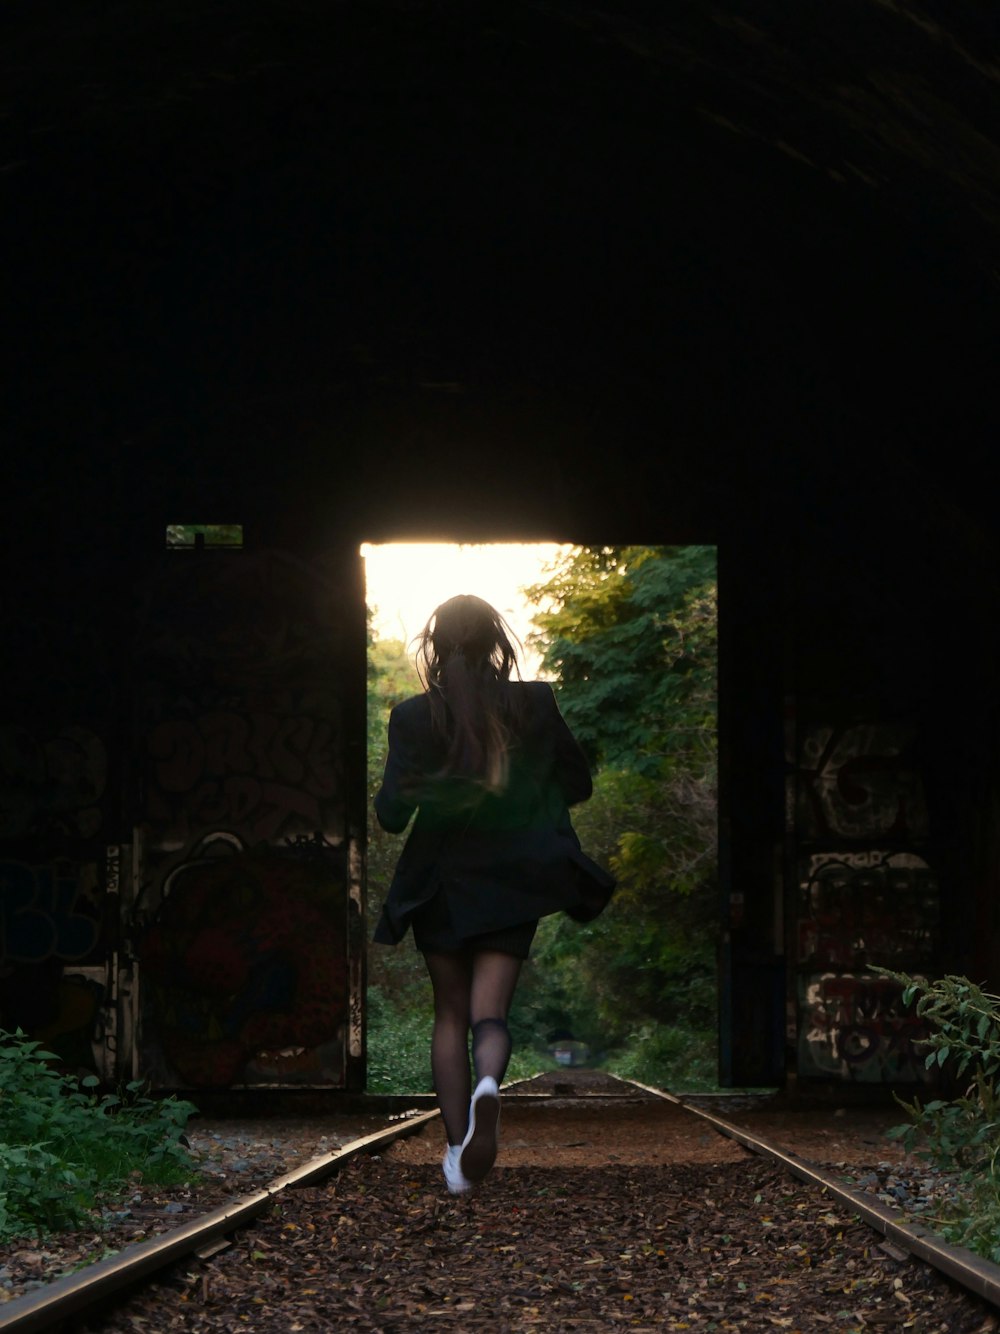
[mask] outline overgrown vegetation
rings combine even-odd
[[[99,1223],[94,1211],[114,1200],[139,1175],[144,1182],[170,1184],[191,1180],[197,1171],[180,1139],[194,1105],[171,1098],[157,1101],[143,1095],[141,1082],[130,1083],[118,1094],[98,1095],[96,1075],[79,1080],[59,1072],[52,1064],[57,1058],[18,1030],[15,1034],[0,1031],[0,1240]]]
[[[932,981],[879,969],[878,973],[894,978],[902,985],[902,1000],[927,1026],[927,1036],[917,1041],[926,1049],[925,1066],[936,1071],[939,1090],[952,1096],[897,1101],[907,1113],[908,1121],[887,1132],[907,1149],[939,1168],[955,1175],[955,1192],[934,1217],[922,1217],[949,1242],[963,1246],[996,1263],[1000,1263],[1000,1008],[1000,999],[963,977],[951,974]]]
[[[620,885],[612,905],[597,923],[581,928],[561,917],[543,922],[534,960],[564,1008],[556,1023],[587,1041],[609,1070],[658,1085],[689,1090],[716,1086],[716,932],[717,928],[716,733],[717,614],[714,547],[632,547],[577,548],[547,582],[529,591],[541,609],[535,620],[543,663],[556,684],[561,710],[589,756],[596,775],[594,797],[572,813],[584,847],[616,873]]]
[[[611,906],[597,922],[582,927],[561,915],[543,919],[510,1016],[516,1050],[510,1078],[553,1067],[552,1042],[570,1037],[589,1046],[592,1063],[651,1084],[686,1090],[714,1088],[717,1080],[716,956],[717,906],[716,819],[716,568],[714,547],[577,547],[550,569],[547,580],[527,592],[539,608],[532,642],[557,693],[562,711],[587,753],[595,773],[594,796],[573,811],[574,824],[589,855],[614,869],[620,888]],[[429,994],[421,962],[409,940],[394,950],[370,950],[369,1090],[428,1091]],[[369,784],[373,796],[384,766],[386,721],[391,706],[421,688],[405,645],[389,640],[369,643]],[[402,844],[372,823],[368,867],[370,913],[377,915]]]

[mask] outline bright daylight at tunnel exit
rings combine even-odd
[[[482,597],[500,612],[520,643],[519,666],[524,678],[550,681],[561,713],[582,747],[593,776],[593,796],[571,809],[572,824],[587,854],[615,872],[619,888],[601,918],[583,929],[561,912],[543,917],[523,968],[510,1017],[512,1048],[508,1080],[566,1066],[597,1068],[679,1092],[717,1089],[719,1058],[717,978],[718,904],[717,803],[717,554],[715,546],[576,546],[558,543],[510,544],[385,543],[363,545],[368,609],[368,802],[383,779],[388,715],[393,705],[423,690],[414,665],[414,640],[437,605],[462,592]],[[397,949],[368,946],[368,1090],[372,1093],[429,1092],[427,1045],[432,1022],[431,995],[421,957],[409,934]],[[367,887],[369,928],[377,919],[406,836],[385,833],[369,809]]]

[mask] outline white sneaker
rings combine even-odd
[[[449,1192],[453,1194],[463,1194],[471,1190],[472,1184],[463,1174],[460,1164],[462,1145],[448,1145],[442,1164],[443,1171]]]
[[[480,1080],[472,1096],[468,1131],[461,1147],[459,1165],[464,1178],[473,1183],[481,1181],[490,1171],[496,1158],[498,1143],[498,1125],[500,1113],[500,1102],[498,1086],[494,1078],[487,1076]]]

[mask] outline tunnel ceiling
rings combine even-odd
[[[1000,52],[996,13],[971,4],[867,0],[808,7],[758,3],[373,2],[350,4],[295,0],[42,6],[25,2],[5,7],[6,193],[16,317],[8,321],[19,476],[51,492],[53,457],[60,452],[66,506],[174,486],[180,475],[208,496],[236,473],[253,477],[262,502],[336,479],[356,500],[379,486],[425,486],[439,497],[468,485],[453,463],[484,477],[491,442],[506,450],[494,484],[508,501],[520,469],[547,468],[543,491],[598,494],[601,504],[648,506],[650,488],[685,490],[697,515],[872,486],[940,492],[981,513],[977,469],[1000,424],[994,385],[1000,281]]]

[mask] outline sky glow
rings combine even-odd
[[[366,594],[377,638],[401,640],[407,645],[423,627],[435,607],[455,594],[470,593],[487,600],[501,613],[522,643],[530,630],[531,609],[520,589],[546,579],[545,567],[569,547],[554,543],[515,544],[367,543],[360,548],[365,562]],[[526,653],[521,660],[522,672],[528,677],[537,671],[537,661]]]

